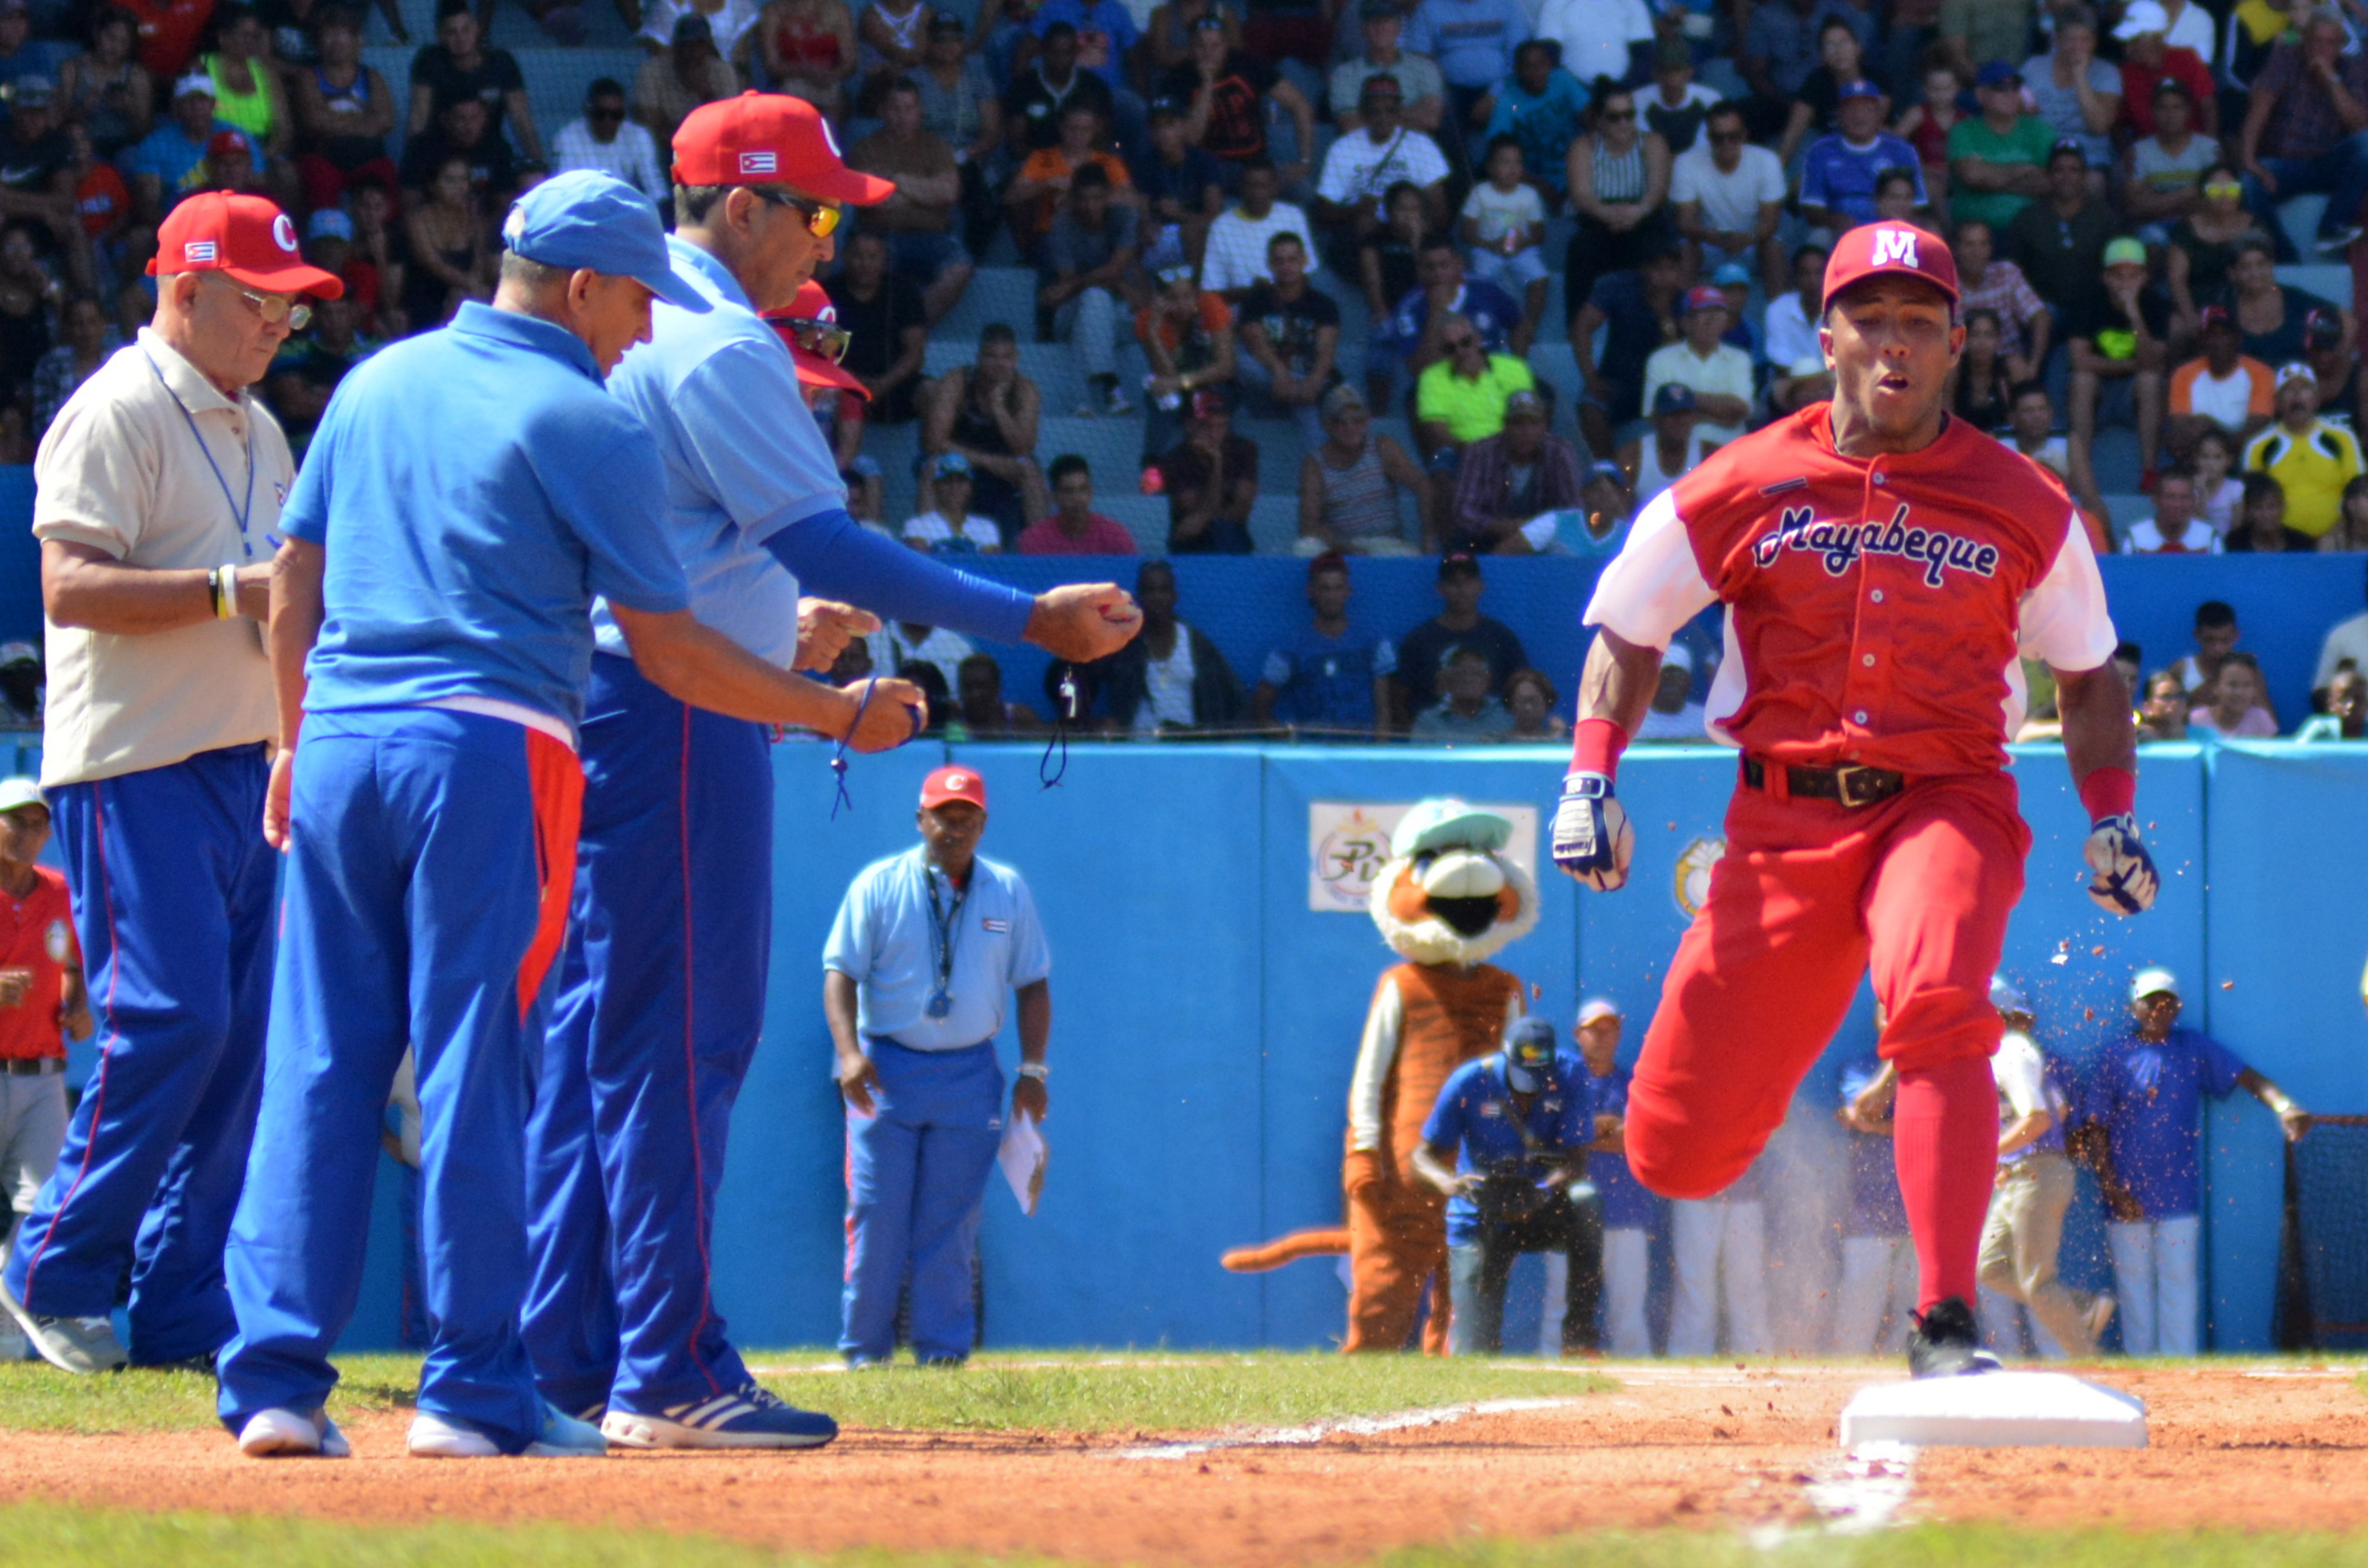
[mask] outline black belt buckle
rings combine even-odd
[[[1893,785],[1896,776],[1886,770],[1857,765],[1844,765],[1832,769],[1837,799],[1845,809],[1855,810],[1879,802],[1896,791]]]

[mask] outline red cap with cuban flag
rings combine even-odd
[[[956,765],[940,767],[928,775],[922,788],[920,804],[923,809],[931,809],[954,801],[967,801],[984,812],[987,806],[985,788],[983,779],[976,771]]]
[[[189,196],[174,207],[158,230],[158,252],[145,268],[149,276],[218,270],[245,284],[269,292],[341,297],[345,287],[340,278],[303,262],[293,221],[272,201],[257,196],[214,191]]]
[[[673,180],[687,187],[781,185],[821,199],[863,206],[882,203],[895,189],[894,183],[848,169],[827,120],[813,105],[794,97],[752,91],[701,106],[684,119],[673,137]]]
[[[1948,244],[1934,233],[1905,222],[1883,222],[1857,226],[1840,235],[1829,257],[1824,277],[1822,301],[1827,307],[1842,290],[1869,278],[1890,273],[1917,277],[1941,290],[1953,304],[1961,299],[1957,269]]]
[[[801,384],[811,387],[826,387],[851,392],[868,401],[871,394],[861,380],[835,360],[801,346],[801,339],[808,336],[815,326],[837,327],[837,309],[823,285],[811,279],[802,286],[790,307],[782,311],[764,312],[762,318],[780,335],[791,353]]]

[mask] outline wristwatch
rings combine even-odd
[[[1019,1075],[1036,1080],[1042,1083],[1049,1078],[1049,1068],[1045,1063],[1022,1062],[1018,1068]]]

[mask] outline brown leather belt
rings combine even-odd
[[[1785,783],[1790,796],[1836,801],[1846,809],[1855,810],[1878,803],[1904,791],[1907,777],[1895,770],[1852,765],[1831,768],[1792,767],[1785,769]],[[1741,761],[1742,780],[1752,789],[1767,789],[1767,765],[1747,755]]]
[[[0,1070],[8,1075],[35,1076],[64,1072],[66,1063],[64,1057],[48,1057],[0,1059]]]

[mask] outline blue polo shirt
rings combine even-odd
[[[1503,290],[1486,281],[1467,278],[1451,310],[1470,319],[1490,355],[1508,352],[1509,335],[1523,320],[1523,308]],[[1418,288],[1403,296],[1390,320],[1389,332],[1397,352],[1410,354],[1426,332],[1429,309],[1427,293]]]
[[[1451,1075],[1422,1131],[1423,1142],[1433,1150],[1456,1147],[1458,1173],[1484,1171],[1506,1161],[1522,1159],[1529,1152],[1520,1130],[1523,1125],[1542,1150],[1556,1154],[1593,1141],[1594,1082],[1580,1055],[1557,1051],[1553,1083],[1532,1099],[1527,1115],[1518,1119],[1505,1071],[1505,1055],[1500,1051],[1464,1064]],[[1474,1242],[1480,1219],[1474,1201],[1459,1195],[1447,1203],[1447,1234],[1451,1246]]]
[[[992,1039],[1001,1030],[1011,991],[1049,976],[1049,949],[1030,891],[1016,869],[976,856],[968,889],[953,926],[949,1015],[929,1019],[925,1009],[937,986],[939,941],[930,898],[934,881],[939,910],[951,913],[955,891],[918,847],[872,864],[858,874],[843,900],[826,941],[823,964],[859,983],[859,1030],[919,1051],[960,1050]]]
[[[663,460],[666,523],[700,620],[780,668],[791,665],[797,640],[798,580],[764,546],[781,528],[844,508],[847,493],[833,454],[803,401],[789,350],[720,261],[698,246],[668,237],[673,269],[703,294],[712,308],[701,313],[654,301],[651,342],[630,349],[609,381],[611,393],[644,423]],[[602,652],[627,653],[620,632],[604,611],[597,618]]]
[[[1588,1175],[1598,1192],[1605,1230],[1648,1229],[1656,1219],[1653,1195],[1636,1179],[1624,1153],[1599,1153],[1588,1155]],[[1609,1075],[1590,1078],[1591,1103],[1590,1116],[1611,1115],[1625,1119],[1632,1071],[1617,1064]]]
[[[1804,161],[1799,197],[1803,206],[1814,205],[1842,213],[1860,223],[1874,221],[1877,180],[1886,169],[1904,169],[1914,176],[1916,204],[1921,208],[1927,200],[1918,155],[1906,141],[1886,132],[1878,134],[1873,142],[1865,148],[1854,148],[1837,131],[1812,143]]]
[[[1352,624],[1338,638],[1323,634],[1311,622],[1299,627],[1286,642],[1266,653],[1261,677],[1277,689],[1274,715],[1289,723],[1368,729],[1375,720],[1372,682],[1396,671],[1396,658],[1394,644]]]
[[[593,644],[590,612],[596,594],[653,614],[684,609],[689,602],[682,573],[662,532],[662,487],[656,450],[643,425],[605,392],[593,355],[571,332],[542,321],[468,302],[450,326],[388,347],[347,373],[331,400],[279,521],[284,532],[325,548],[324,624],[307,663],[309,711],[427,705],[464,698],[510,702],[579,726]]]
[[[1490,86],[1510,74],[1514,49],[1531,36],[1531,14],[1521,0],[1422,0],[1405,28],[1401,46],[1409,52],[1429,56],[1437,62],[1447,84],[1472,90]]]
[[[2175,1027],[2161,1044],[2148,1043],[2131,1031],[2115,1040],[2089,1066],[2081,1096],[2081,1116],[2101,1121],[2110,1136],[2112,1165],[2149,1221],[2195,1214],[2199,1210],[2201,1103],[2203,1093],[2224,1098],[2235,1090],[2247,1065],[2226,1047],[2201,1031]]]
[[[1850,1199],[1843,1234],[1854,1237],[1894,1237],[1907,1234],[1908,1228],[1896,1168],[1894,1142],[1892,1137],[1847,1130]],[[1838,1104],[1846,1108],[1879,1076],[1884,1064],[1879,1055],[1871,1052],[1846,1064],[1839,1084]]]
[[[1108,37],[1107,59],[1101,63],[1087,67],[1115,89],[1129,85],[1123,72],[1123,56],[1142,37],[1132,14],[1120,0],[1042,0],[1030,28],[1040,40],[1054,22],[1066,22],[1077,30],[1082,45],[1087,33],[1099,31]]]

